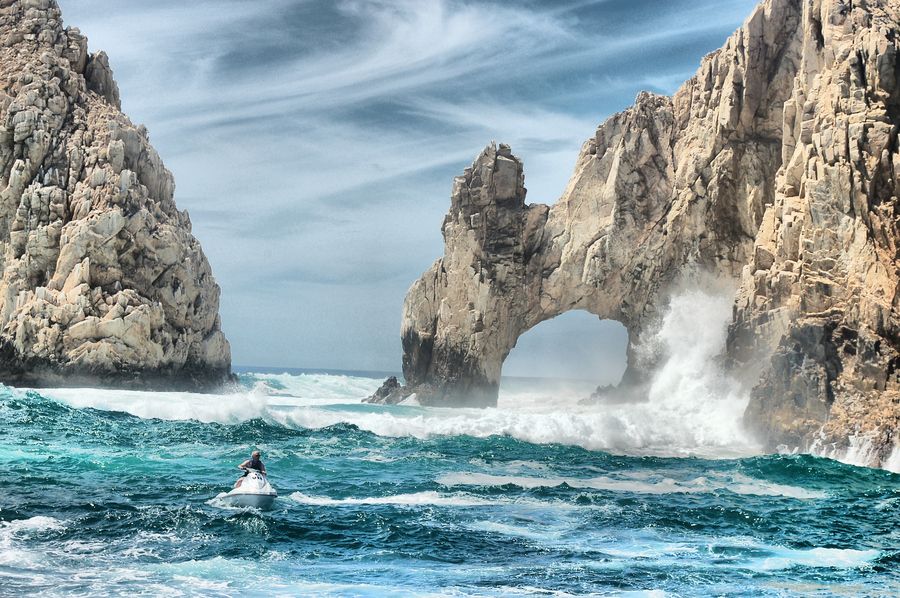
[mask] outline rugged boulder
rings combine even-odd
[[[404,392],[402,386],[396,376],[390,376],[385,381],[376,391],[376,392],[367,399],[366,402],[389,405],[399,403],[410,395]]]
[[[425,404],[495,405],[502,363],[520,335],[538,323],[575,308],[622,322],[629,331],[631,347],[625,385],[639,384],[646,367],[634,350],[642,332],[659,316],[675,281],[703,272],[731,281],[737,290],[726,359],[753,392],[745,422],[771,447],[846,446],[851,438],[866,437],[877,444],[874,461],[886,458],[900,428],[898,357],[898,230],[900,94],[900,6],[887,0],[765,0],[721,49],[705,57],[698,72],[670,98],[641,93],[633,107],[607,120],[584,145],[568,188],[554,205],[526,204],[522,165],[506,146],[489,146],[454,184],[450,211],[444,223],[445,255],[411,287],[405,303],[402,326],[404,389]]]
[[[192,236],[189,214],[178,211],[173,200],[174,180],[149,142],[146,128],[132,124],[120,110],[119,92],[104,52],[89,54],[85,37],[76,28],[64,28],[58,6],[54,0],[0,0],[0,280],[0,382],[42,385],[73,384],[202,388],[220,384],[230,376],[230,347],[220,329],[218,310],[219,291],[198,241]]]

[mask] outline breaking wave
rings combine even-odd
[[[725,490],[736,494],[762,496],[778,496],[799,499],[819,499],[827,497],[825,493],[792,486],[756,480],[742,475],[735,475],[728,479],[713,479],[703,476],[681,481],[665,477],[656,479],[640,476],[577,478],[512,476],[464,472],[443,474],[437,481],[447,487],[463,486],[502,486],[511,485],[526,489],[541,488],[553,488],[565,485],[572,488],[585,488],[608,491],[641,494],[675,494],[714,493]]]
[[[448,409],[420,407],[416,405],[382,406],[363,404],[362,399],[376,391],[381,379],[350,375],[270,373],[244,374],[244,391],[211,396],[191,393],[69,389],[41,390],[42,394],[74,407],[124,412],[144,419],[187,420],[233,424],[259,418],[271,423],[293,428],[316,429],[347,423],[381,436],[425,438],[462,435],[482,438],[499,435],[539,444],[556,443],[581,446],[588,449],[664,455],[737,456],[758,453],[758,447],[744,433],[739,423],[747,398],[714,364],[724,345],[731,304],[726,297],[692,290],[674,298],[656,334],[649,337],[644,351],[653,352],[660,365],[654,372],[646,400],[622,404],[585,405],[580,403],[593,389],[589,382],[543,380],[504,382],[497,409]]]

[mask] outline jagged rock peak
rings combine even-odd
[[[495,405],[501,365],[520,335],[538,323],[574,308],[624,323],[630,334],[629,364],[624,384],[639,387],[646,365],[633,350],[645,328],[660,315],[674,282],[693,272],[711,273],[738,286],[726,358],[752,391],[745,422],[769,446],[837,451],[860,437],[870,442],[872,464],[882,462],[900,439],[900,344],[898,242],[900,182],[900,60],[900,5],[891,1],[765,0],[719,50],[703,58],[700,68],[671,98],[641,93],[632,108],[610,118],[585,142],[566,190],[554,205],[525,204],[521,162],[490,145],[454,184],[451,208],[444,225],[445,254],[411,287],[403,309],[404,388],[391,390],[392,397],[415,393],[423,404]],[[496,180],[515,180],[515,194],[497,193]]]
[[[105,52],[89,53],[87,41],[77,28],[64,28],[58,4],[53,0],[0,0],[0,285],[0,381],[34,384],[98,384],[205,388],[222,383],[230,377],[230,347],[220,329],[218,311],[219,289],[198,241],[191,234],[190,218],[174,206],[174,180],[151,145],[145,127],[133,125],[120,110],[119,92]]]

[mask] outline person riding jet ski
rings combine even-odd
[[[229,492],[222,492],[214,498],[226,506],[233,507],[250,507],[260,509],[271,509],[277,497],[277,492],[270,484],[267,478],[266,469],[260,458],[260,451],[254,450],[249,459],[238,466],[245,472],[237,481]]]
[[[251,454],[250,459],[246,460],[237,467],[244,471],[243,475],[237,480],[234,486],[236,489],[240,486],[244,479],[248,474],[251,469],[259,472],[265,476],[266,474],[266,468],[260,458],[261,454],[259,450],[254,450]]]

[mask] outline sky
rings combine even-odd
[[[88,37],[90,51],[107,51],[127,115],[149,129],[152,143],[176,178],[176,204],[187,211],[222,290],[220,314],[237,365],[400,371],[399,329],[402,304],[408,287],[444,252],[440,226],[448,207],[452,181],[491,140],[510,144],[525,165],[527,202],[554,203],[565,187],[581,145],[608,116],[628,107],[641,89],[670,94],[696,71],[702,56],[719,47],[753,10],[754,0],[263,0],[59,0],[66,25],[78,27]],[[522,337],[504,367],[504,374],[613,379],[621,372],[625,334],[621,326],[578,312],[542,324]]]

